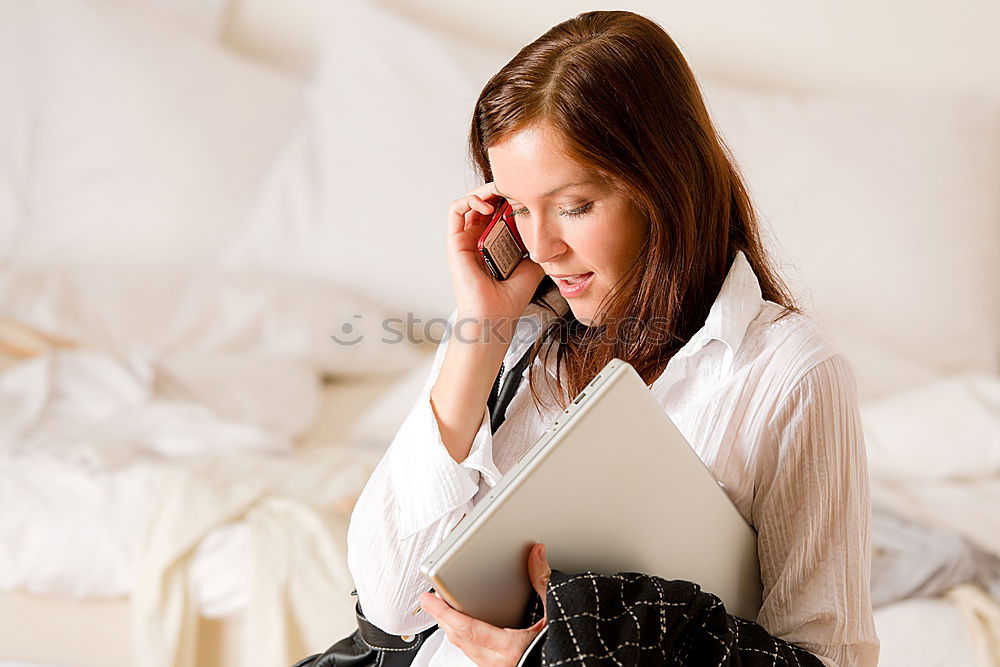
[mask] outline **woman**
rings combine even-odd
[[[869,595],[869,497],[865,451],[851,369],[798,309],[768,264],[748,194],[711,123],[694,77],[674,42],[656,23],[628,11],[594,11],[560,23],[523,49],[486,84],[475,106],[470,138],[471,155],[485,184],[449,204],[447,250],[457,305],[423,391],[358,499],[348,531],[348,563],[368,620],[392,634],[411,635],[438,623],[439,629],[423,644],[413,664],[513,664],[546,622],[521,629],[496,628],[467,618],[427,593],[419,565],[613,356],[634,367],[757,532],[764,600],[756,622],[774,637],[798,645],[831,665],[875,665],[878,649]],[[476,242],[501,195],[512,204],[519,232],[530,254],[504,282],[494,281],[477,253]],[[510,368],[526,349],[532,361],[498,431],[491,433],[486,403],[500,367]],[[541,599],[549,569],[537,546],[528,565]]]

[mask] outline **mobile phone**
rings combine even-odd
[[[502,197],[494,206],[493,217],[478,242],[478,248],[486,265],[496,280],[501,281],[506,280],[528,253],[521,239],[512,215],[513,207]]]

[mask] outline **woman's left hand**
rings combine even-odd
[[[497,627],[459,612],[431,593],[420,594],[421,607],[433,616],[450,641],[480,667],[511,667],[516,665],[530,644],[546,625],[547,617],[545,611],[546,589],[551,573],[543,544],[535,544],[529,553],[528,562],[529,576],[533,587],[543,602],[543,617],[531,627],[523,629]]]

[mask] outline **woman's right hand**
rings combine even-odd
[[[457,305],[458,318],[474,318],[488,325],[492,322],[517,322],[545,274],[543,268],[526,256],[506,281],[497,281],[490,272],[478,249],[478,241],[492,217],[494,206],[501,198],[492,181],[474,189],[449,204],[447,253]]]

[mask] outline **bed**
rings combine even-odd
[[[428,231],[448,201],[475,184],[463,146],[467,112],[481,85],[515,51],[521,30],[529,37],[579,8],[569,7],[555,18],[512,4],[511,37],[469,40],[476,9],[421,13],[405,2],[160,2],[153,0],[15,0],[0,11],[0,296],[0,665],[285,665],[351,632],[354,623],[343,537],[353,500],[418,394],[453,300],[442,244]],[[660,21],[689,50],[713,118],[748,180],[771,247],[795,294],[851,362],[859,383],[875,506],[966,559],[944,579],[899,582],[908,552],[876,523],[872,546],[883,556],[873,585],[895,584],[876,611],[884,665],[1000,665],[1000,607],[991,588],[993,559],[1000,554],[1000,282],[1000,89],[858,90],[842,85],[818,61],[803,75],[761,57],[757,74],[737,72],[727,39],[699,29],[715,20],[690,6],[672,17],[645,5],[635,9]]]
[[[18,620],[3,623],[0,630],[0,644],[5,662],[28,661],[56,665],[89,665],[105,667],[136,664],[135,644],[131,630],[132,617],[128,596],[91,598],[60,597],[50,594],[33,594],[23,591],[4,591],[0,596],[0,618]],[[197,633],[197,665],[246,664],[241,610],[246,604],[246,566],[231,558],[215,566],[208,562],[203,577],[208,577],[220,567],[238,567],[243,580],[222,588],[200,581],[206,591]],[[385,395],[401,378],[363,378],[350,381],[328,381],[322,386],[319,416],[298,444],[303,450],[356,445],[344,441],[345,430],[358,423],[358,418],[376,399]],[[219,551],[219,557],[227,557],[226,549],[246,547],[246,540],[225,527],[209,539]],[[351,625],[337,625],[332,616],[326,624],[330,637],[349,634]],[[52,633],[54,628],[59,629],[57,638]]]

